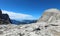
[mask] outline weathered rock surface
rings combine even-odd
[[[22,25],[15,25],[11,24],[5,25],[0,25],[0,36],[60,36],[60,25],[56,25],[52,24],[46,25],[44,25],[49,23],[42,22],[40,23],[36,23],[30,24],[26,25],[28,24]]]
[[[35,24],[35,23],[34,24],[28,24],[28,25],[12,25],[12,24],[8,24],[8,25],[0,25],[0,32],[2,32],[0,33],[0,36],[45,36],[45,33],[46,32],[44,26],[43,27],[41,22],[41,27],[40,24],[37,23]],[[37,24],[38,24],[38,25]]]
[[[10,19],[8,15],[9,14],[2,14],[2,11],[0,9],[0,24],[7,24],[11,23]]]
[[[49,23],[53,22],[57,22],[60,21],[60,11],[57,9],[49,9],[45,11],[44,12],[42,16],[39,20],[38,22],[51,22]]]

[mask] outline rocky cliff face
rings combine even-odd
[[[9,14],[2,14],[2,11],[0,9],[0,24],[9,24],[10,23],[10,19],[8,15]]]

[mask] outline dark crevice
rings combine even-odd
[[[42,29],[39,28],[37,28],[32,31],[38,31]]]
[[[59,25],[49,24],[53,26],[57,26]]]

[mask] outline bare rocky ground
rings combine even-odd
[[[25,25],[27,24],[23,25],[15,25],[11,24],[5,25],[0,25],[0,36],[60,36],[60,25],[58,24],[52,23],[40,22],[41,23],[36,23]]]

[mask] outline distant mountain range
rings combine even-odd
[[[12,20],[11,18],[11,23],[13,24],[17,24],[17,25],[21,24],[25,24],[36,23],[38,21],[36,20],[20,20],[22,21]]]

